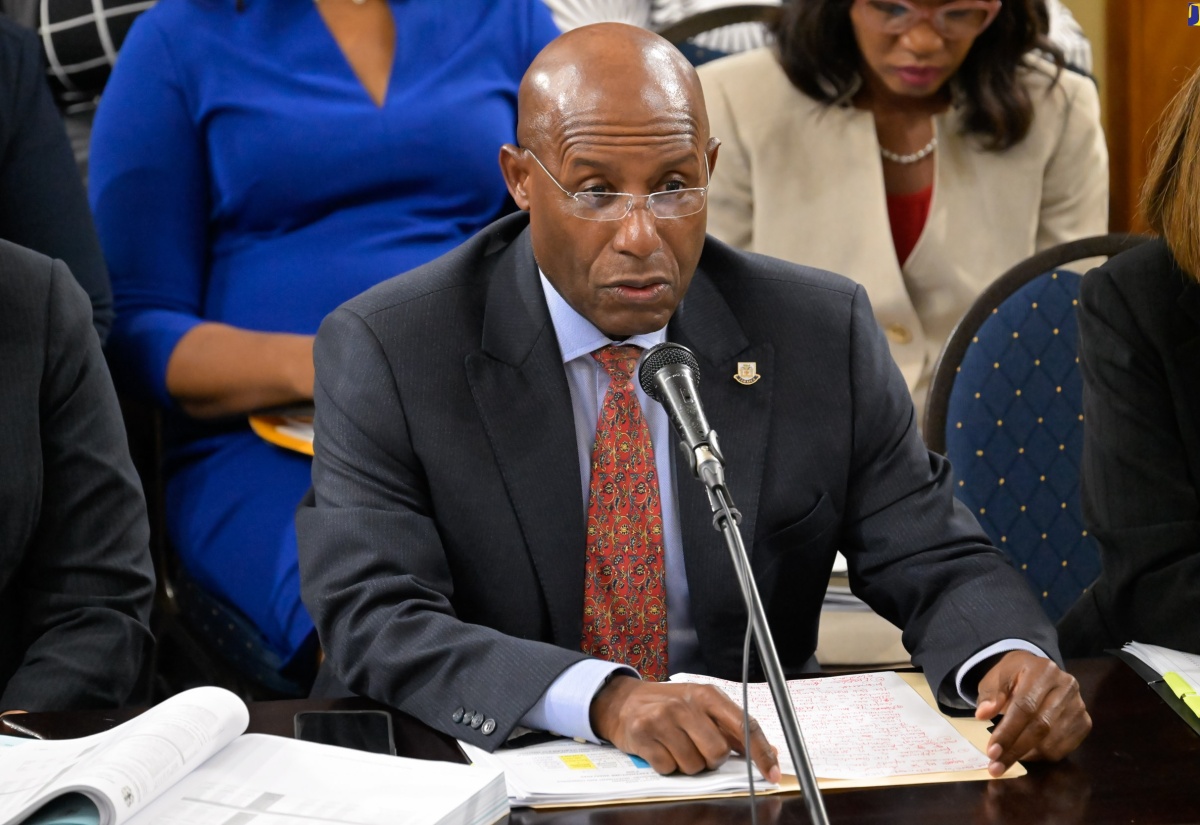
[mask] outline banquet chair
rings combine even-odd
[[[701,11],[660,28],[657,33],[677,47],[694,66],[725,56],[730,53],[706,47],[694,41],[697,36],[728,26],[747,23],[769,24],[777,18],[781,8],[778,3],[741,3]]]
[[[1110,234],[1060,244],[1022,261],[1000,276],[974,303],[951,334],[938,359],[926,404],[923,431],[928,448],[948,457],[955,472],[955,495],[971,510],[995,545],[1006,553],[1026,579],[1051,620],[1057,621],[1094,580],[1100,571],[1099,553],[1083,522],[1079,495],[1083,418],[1076,313],[1081,275],[1062,267],[1077,261],[1115,255],[1146,241],[1145,236]]]

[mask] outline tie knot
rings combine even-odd
[[[637,362],[642,352],[642,347],[627,345],[608,345],[593,352],[592,356],[606,369],[614,381],[621,383],[628,382],[636,369]]]

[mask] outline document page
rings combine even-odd
[[[229,691],[213,687],[202,687],[181,693],[110,731],[75,740],[37,741],[13,748],[0,749],[0,824],[18,821],[49,799],[66,793],[82,793],[97,805],[101,825],[117,825],[144,806],[151,799],[242,733],[248,724],[248,712],[243,702]]]
[[[787,682],[816,777],[852,779],[987,769],[987,758],[894,672],[881,672]],[[758,720],[768,740],[779,749],[781,768],[786,774],[796,774],[767,683],[749,684],[750,713]],[[737,705],[742,705],[742,684],[701,676],[678,674],[671,681],[714,685],[724,691]]]
[[[509,797],[515,805],[554,804],[706,796],[747,790],[749,783],[745,762],[733,756],[719,769],[692,776],[680,774],[661,776],[644,760],[624,753],[614,747],[578,742],[572,739],[559,739],[526,747],[499,750],[492,754],[460,741],[461,746],[473,763],[502,769],[507,783]],[[773,790],[777,786],[766,782],[756,770],[756,790]]]
[[[148,806],[129,825],[406,825],[485,825],[503,817],[509,809],[501,772],[451,763],[400,758],[266,735],[244,734]]]
[[[1123,650],[1136,656],[1161,675],[1172,672],[1176,673],[1190,684],[1194,689],[1200,690],[1200,656],[1159,646],[1143,643],[1131,642],[1123,646]]]

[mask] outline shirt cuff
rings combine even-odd
[[[964,677],[977,665],[986,659],[997,654],[1020,650],[1029,652],[1041,658],[1050,658],[1045,652],[1035,645],[1020,639],[1006,639],[997,642],[979,651],[964,662],[957,671],[955,685],[959,696],[971,707],[975,707],[977,703],[978,683],[963,685]]]
[[[539,700],[522,718],[519,724],[530,729],[548,731],[564,736],[598,743],[601,742],[590,727],[590,705],[595,696],[612,675],[618,672],[640,678],[635,670],[627,666],[597,659],[585,659],[566,669],[553,681]]]

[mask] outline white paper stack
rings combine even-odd
[[[588,804],[602,802],[697,797],[747,791],[749,786],[746,764],[740,757],[731,757],[721,768],[693,776],[679,774],[660,776],[643,759],[625,754],[613,747],[579,743],[569,738],[526,747],[500,750],[492,754],[465,743],[459,743],[474,764],[503,770],[508,788],[509,801],[515,806]],[[777,790],[777,786],[764,780],[755,770],[755,789],[761,792]]]

